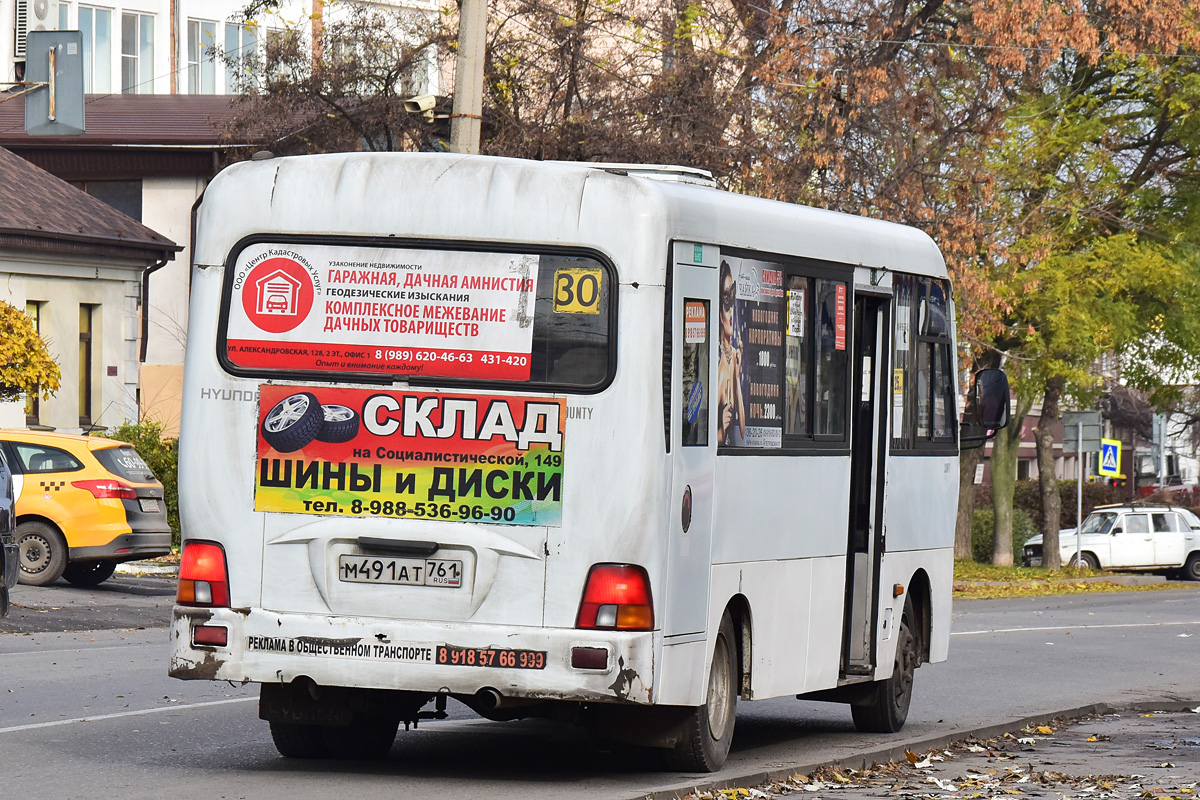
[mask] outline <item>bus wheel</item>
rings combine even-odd
[[[681,737],[673,750],[667,752],[668,767],[678,771],[697,772],[712,772],[718,770],[725,761],[729,751],[735,724],[738,678],[736,659],[737,649],[732,620],[727,611],[722,619],[717,635],[707,689],[707,698],[704,705],[691,709],[682,724]]]
[[[317,725],[306,725],[274,721],[269,722],[273,741],[279,753],[288,758],[302,758],[307,759],[324,758],[329,755],[323,735],[322,727]]]
[[[332,758],[352,760],[370,760],[385,758],[394,743],[399,723],[399,717],[383,716],[355,713],[349,727],[322,726],[326,750]]]
[[[905,603],[901,618],[894,662],[891,677],[874,683],[871,688],[869,700],[864,704],[851,704],[851,712],[856,729],[863,732],[891,733],[900,731],[906,720],[910,704],[915,670],[919,657],[916,638],[913,633],[914,619],[913,605],[910,597]]]

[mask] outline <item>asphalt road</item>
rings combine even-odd
[[[643,753],[602,749],[567,728],[542,722],[492,723],[476,719],[460,708],[452,719],[400,734],[388,760],[380,763],[298,762],[279,758],[256,711],[256,689],[221,683],[175,681],[165,676],[168,648],[165,625],[174,587],[167,579],[120,577],[93,590],[18,587],[13,617],[1,622],[0,660],[0,750],[6,794],[25,798],[206,796],[214,798],[288,796],[297,800],[357,792],[449,797],[552,798],[586,792],[590,800],[634,798],[660,790],[689,787],[709,777],[660,773]],[[741,704],[732,754],[718,780],[737,778],[962,735],[966,732],[1099,702],[1188,701],[1200,706],[1200,593],[1193,587],[1176,591],[956,602],[950,661],[920,668],[908,726],[897,736],[855,733],[846,707],[781,699]]]

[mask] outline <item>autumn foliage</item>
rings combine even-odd
[[[40,392],[44,398],[48,398],[59,388],[60,374],[58,365],[47,353],[45,344],[29,319],[21,310],[5,302],[0,302],[0,401],[17,401],[23,394]]]

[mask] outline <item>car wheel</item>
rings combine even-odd
[[[60,532],[44,522],[29,521],[18,525],[16,531],[20,567],[19,582],[26,585],[43,586],[53,583],[62,575],[67,563],[68,550],[67,543]]]
[[[327,404],[321,406],[323,421],[316,436],[317,440],[328,443],[340,443],[350,441],[358,435],[359,427],[359,414],[352,409],[342,405]]]
[[[307,391],[288,396],[275,405],[267,414],[261,426],[261,433],[267,444],[280,453],[287,453],[299,450],[312,442],[317,436],[323,422],[321,407],[315,395]]]
[[[1194,581],[1200,581],[1200,553],[1192,553],[1187,560],[1183,572],[1185,578]]]
[[[322,731],[322,725],[306,725],[274,721],[269,722],[273,742],[279,753],[285,757],[311,759],[328,757],[328,751]]]
[[[737,648],[732,619],[727,611],[722,619],[717,635],[707,688],[707,697],[704,705],[690,709],[682,725],[682,735],[674,749],[666,753],[667,766],[674,770],[692,772],[714,772],[722,766],[728,756],[735,725],[738,688]]]
[[[1098,559],[1091,553],[1085,552],[1081,554],[1076,554],[1082,556],[1082,563],[1083,567],[1092,570],[1100,570]],[[1079,561],[1074,554],[1067,566],[1079,568]]]
[[[116,562],[112,561],[81,561],[68,564],[63,572],[63,577],[73,585],[81,587],[89,587],[98,585],[104,582],[114,574]]]
[[[914,615],[911,599],[907,599],[902,613],[892,673],[889,678],[873,683],[868,702],[851,705],[851,712],[856,729],[863,732],[892,733],[900,731],[906,720],[911,700],[915,669],[919,660],[917,641],[913,633]]]

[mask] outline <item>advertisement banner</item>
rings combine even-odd
[[[232,272],[225,355],[233,366],[254,369],[372,373],[528,381],[539,256],[534,254],[455,251],[302,244],[286,245],[264,243],[247,246],[238,256]]]
[[[452,394],[262,384],[260,391],[254,507],[257,511],[554,526],[561,525],[565,399]]]
[[[778,448],[782,446],[782,409],[781,390],[784,360],[783,334],[785,310],[784,271],[779,264],[723,255],[720,270],[721,289],[720,354],[718,377],[718,409],[719,444],[747,447]]]

